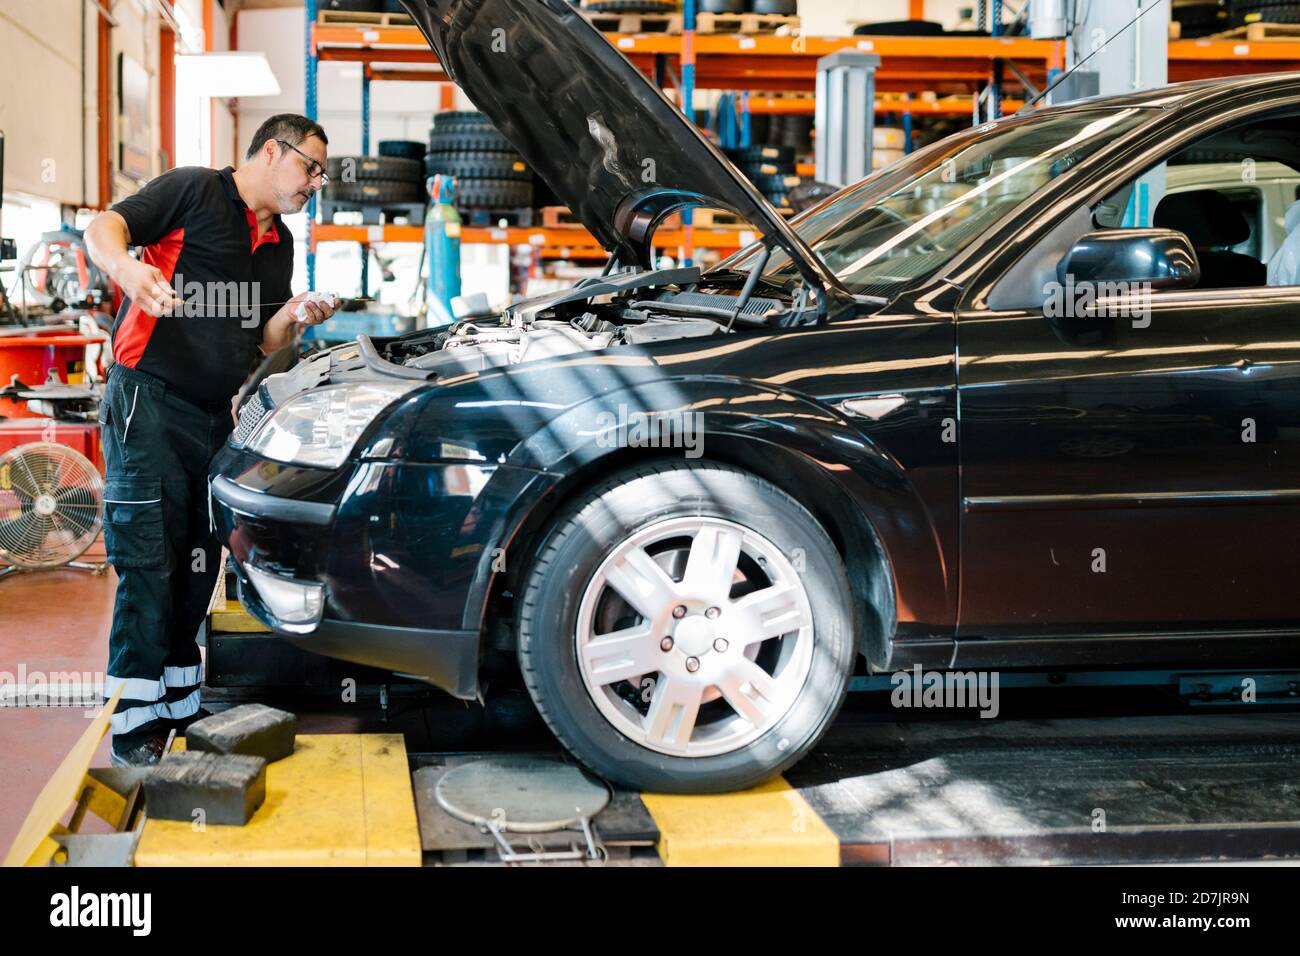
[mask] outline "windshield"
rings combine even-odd
[[[851,293],[891,298],[918,278],[934,274],[1022,201],[1102,147],[1146,121],[1149,114],[1140,108],[1057,112],[978,127],[940,141],[824,201],[792,222],[794,229]],[[775,249],[763,274],[768,281],[784,286],[799,279],[797,270],[782,250]],[[749,271],[761,247],[755,244],[720,264],[719,268]]]

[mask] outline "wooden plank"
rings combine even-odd
[[[1270,40],[1288,40],[1300,36],[1300,24],[1281,24],[1261,22],[1257,22],[1215,33],[1206,39],[1244,39],[1250,42],[1266,42]]]
[[[583,15],[598,30],[604,33],[633,34],[653,33],[678,34],[683,31],[683,16],[679,13],[644,14],[628,13],[605,13],[583,10]]]
[[[799,29],[801,21],[799,16],[749,13],[735,14],[726,14],[702,12],[697,15],[696,31],[700,33],[715,34],[735,34],[750,35],[775,34],[781,31],[789,33]]]
[[[579,221],[567,206],[550,206],[541,208],[543,228],[553,228],[577,226],[582,226]]]
[[[414,26],[414,20],[408,14],[392,12],[340,11],[321,10],[318,15],[317,23],[331,26],[392,27]]]

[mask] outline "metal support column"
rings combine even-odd
[[[693,103],[695,84],[695,50],[696,0],[683,0],[683,27],[680,56],[681,64],[681,84],[682,110],[687,120],[694,123],[696,118]],[[693,264],[694,248],[693,216],[691,208],[687,207],[682,211],[681,216],[684,237],[682,265],[688,267]]]
[[[304,0],[305,18],[305,114],[309,119],[318,120],[317,88],[318,60],[316,54],[314,38],[314,27],[317,15],[317,0]],[[307,205],[306,248],[306,263],[307,281],[309,290],[315,290],[315,272],[316,258],[312,234],[317,207],[316,193],[313,193]]]
[[[817,63],[815,105],[815,153],[817,181],[845,186],[871,174],[874,122],[875,74],[881,63],[881,56],[852,50],[842,50],[819,59]]]
[[[996,120],[1002,116],[1002,91],[1004,75],[1004,64],[1000,58],[994,58],[992,65],[992,79],[990,87],[990,118]],[[991,36],[998,37],[1002,35],[1002,0],[992,0],[990,32]]]
[[[369,64],[364,64],[362,71],[361,112],[361,152],[363,156],[370,156],[371,116],[371,68]],[[369,282],[368,277],[370,248],[368,244],[363,242],[360,246],[361,258],[360,281],[360,297],[367,297],[369,290]]]

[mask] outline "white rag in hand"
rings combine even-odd
[[[297,321],[304,322],[307,318],[307,302],[322,304],[327,304],[332,308],[337,307],[337,297],[332,293],[327,293],[312,291],[306,294],[308,298],[297,305],[294,316]]]

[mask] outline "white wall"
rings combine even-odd
[[[305,82],[304,16],[302,8],[247,9],[238,13],[238,49],[264,52],[282,88],[279,96],[240,100],[238,104],[240,136],[245,147],[251,134],[264,119],[278,112],[304,112],[306,99]],[[371,151],[375,152],[379,139],[426,140],[432,116],[439,102],[438,85],[431,82],[373,82],[371,88]],[[340,62],[322,62],[318,73],[318,118],[330,139],[329,153],[336,155],[359,154],[361,143],[361,64]],[[458,108],[469,108],[469,104],[457,90]]]
[[[74,204],[82,200],[83,131],[80,104],[82,100],[81,0],[0,0],[0,63],[4,64],[5,77],[0,95],[0,129],[4,129],[6,144],[4,188]],[[86,38],[93,56],[95,35],[92,31]]]

